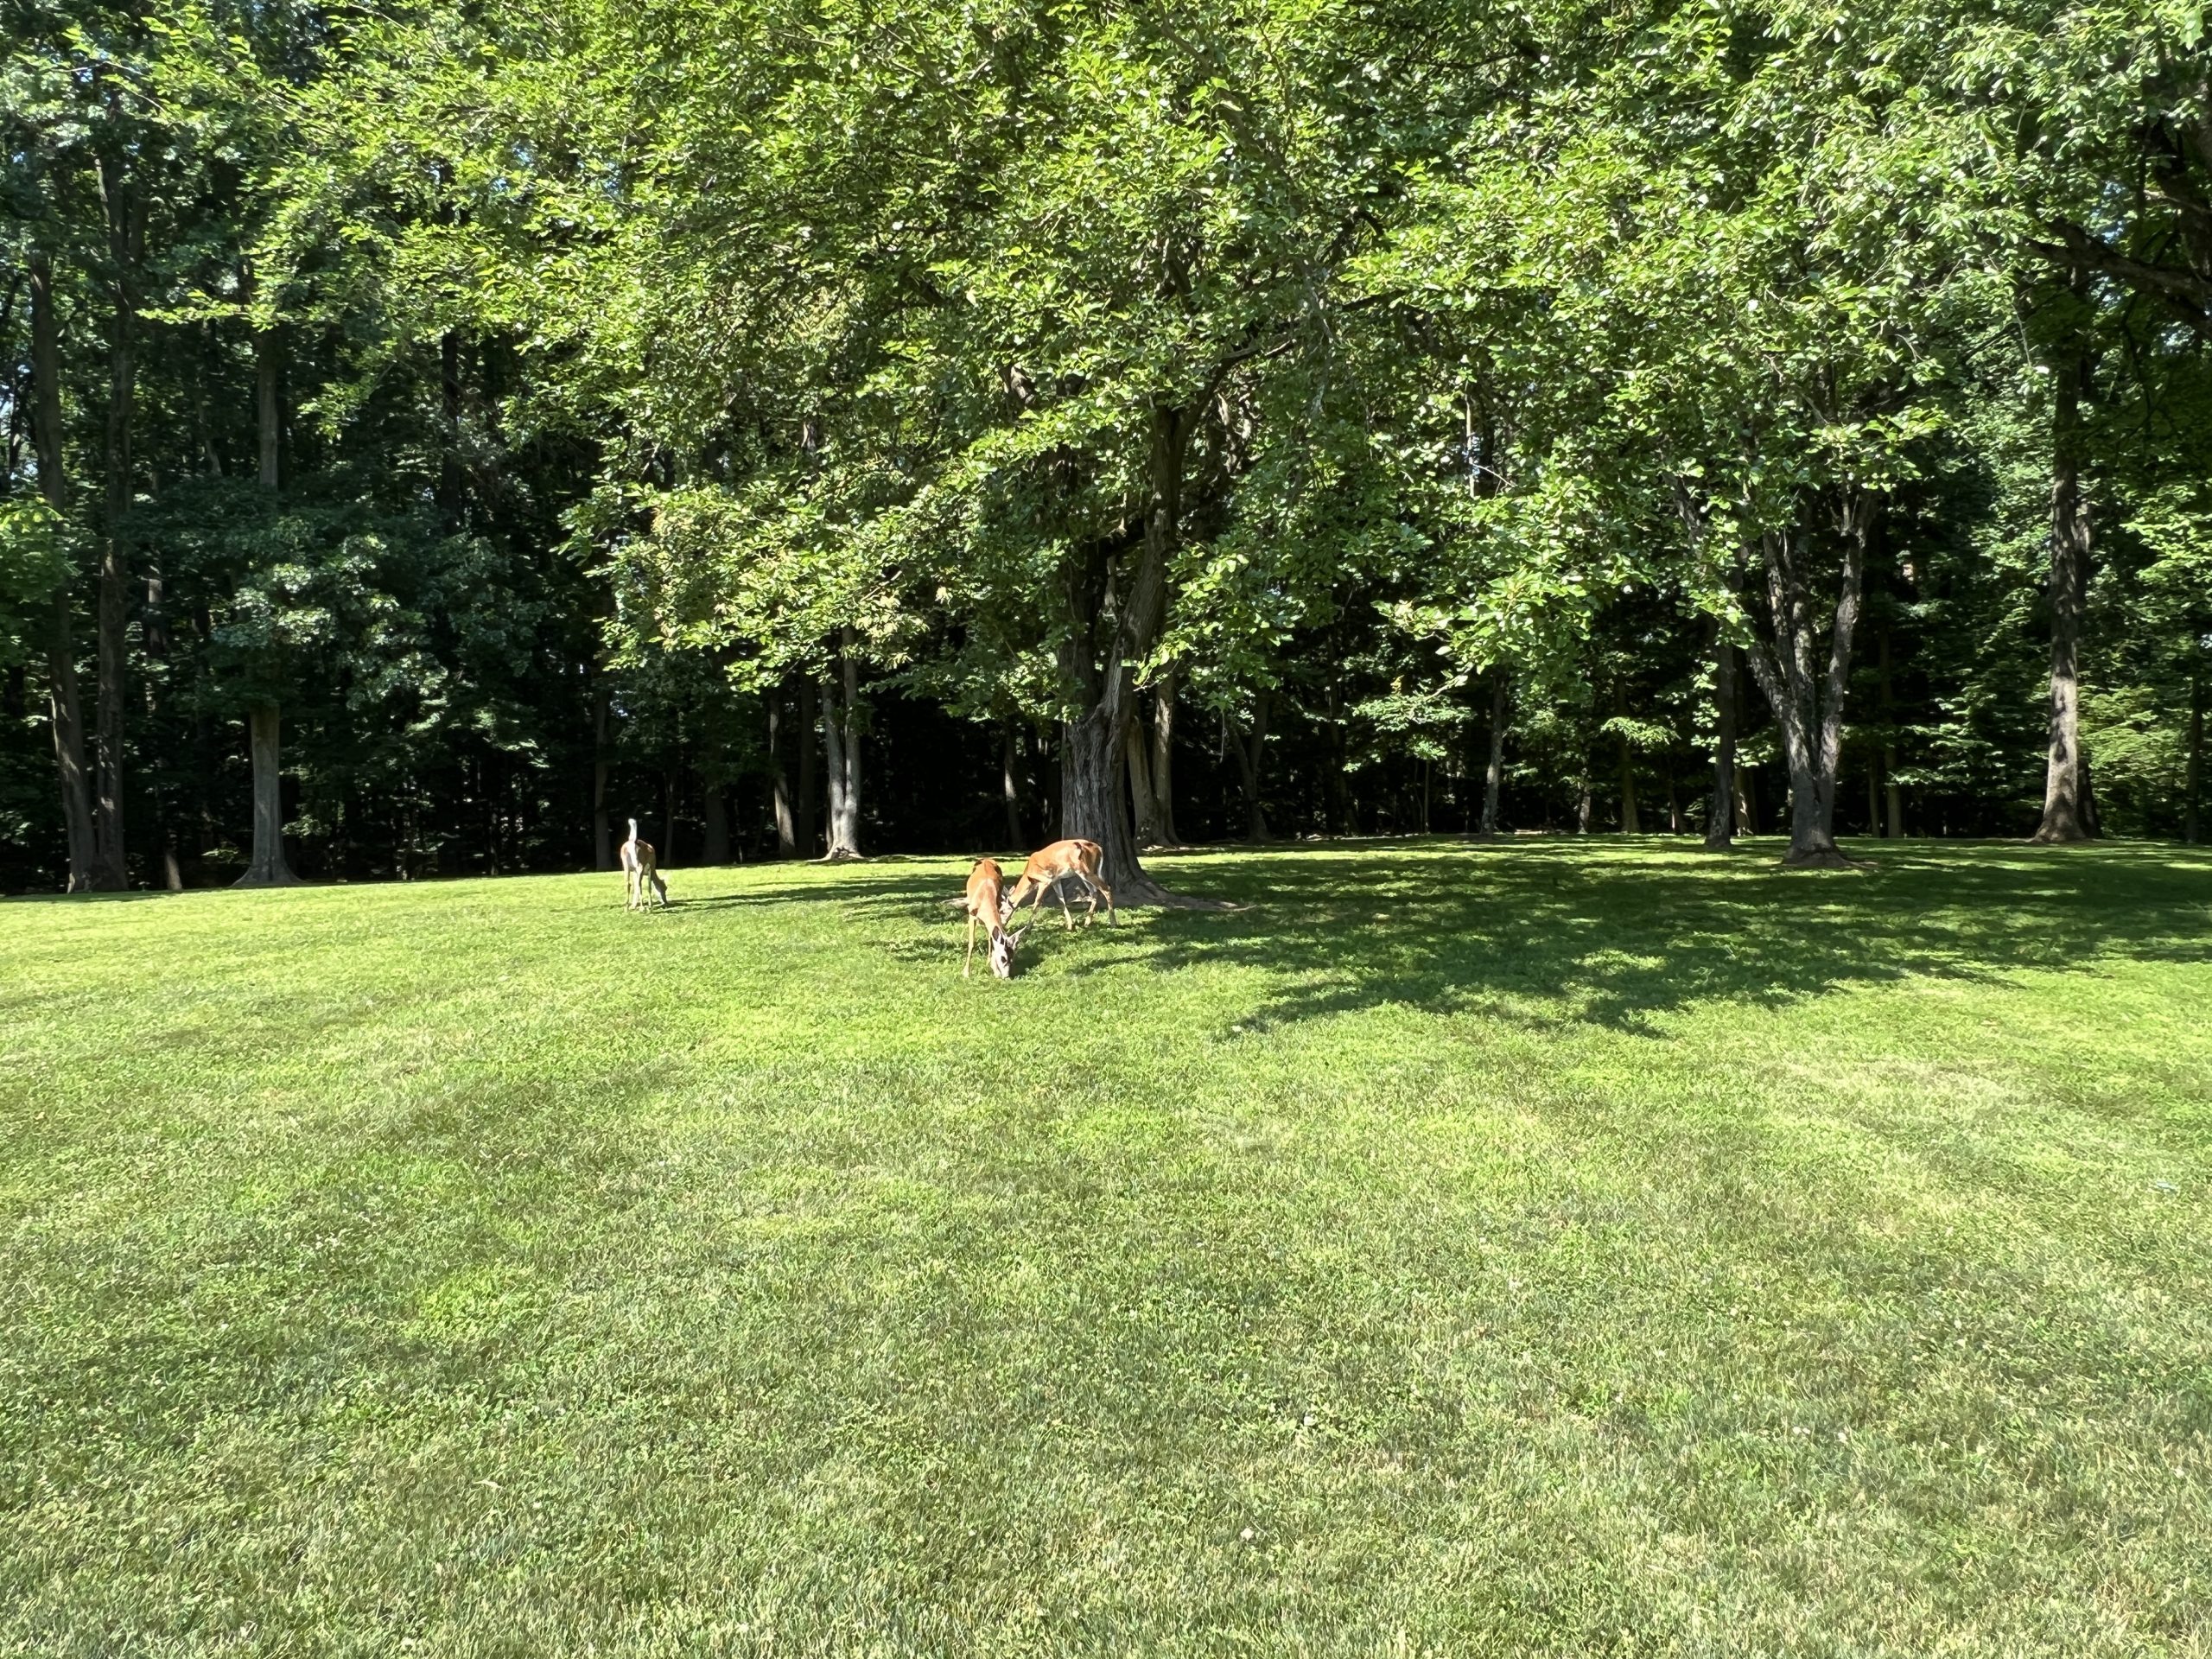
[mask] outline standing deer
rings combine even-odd
[[[1089,893],[1086,925],[1094,918],[1099,897],[1103,894],[1108,905],[1109,924],[1117,925],[1112,892],[1098,876],[1103,850],[1096,842],[1077,838],[1058,841],[1030,855],[1010,895],[1003,901],[1002,919],[1008,918],[1033,893],[1032,924],[1048,891],[1058,892],[1066,928],[1072,931],[1072,919],[1062,883],[1071,879],[1082,880]]]
[[[984,858],[976,862],[965,886],[964,902],[968,918],[967,952],[962,977],[970,976],[977,922],[986,926],[988,940],[988,961],[993,976],[1004,980],[1012,976],[1014,955],[1027,929],[1008,933],[1003,925],[1003,872],[995,859]]]
[[[670,904],[666,887],[658,870],[656,852],[652,845],[639,838],[637,819],[628,819],[629,836],[620,846],[620,863],[626,877],[626,899],[628,909],[650,908],[655,895],[663,907]]]

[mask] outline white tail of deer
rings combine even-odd
[[[652,844],[639,840],[636,819],[629,819],[629,837],[620,846],[620,863],[626,877],[626,898],[628,909],[650,908],[655,896],[664,907],[670,904],[666,887],[658,870],[656,852]]]
[[[1031,855],[1003,906],[1002,918],[1009,918],[1033,893],[1032,915],[1033,924],[1047,892],[1058,892],[1066,928],[1072,930],[1073,923],[1063,884],[1069,880],[1081,880],[1089,893],[1086,925],[1093,919],[1100,896],[1105,897],[1110,924],[1117,924],[1112,892],[1098,875],[1103,850],[1096,842],[1077,838],[1058,841]]]
[[[1014,955],[1027,929],[1009,932],[1005,929],[1003,872],[996,861],[986,857],[976,861],[965,885],[964,900],[968,919],[966,957],[962,977],[969,977],[978,922],[986,927],[988,941],[988,960],[993,976],[1004,980],[1012,976]]]

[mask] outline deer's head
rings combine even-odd
[[[989,965],[994,976],[1002,979],[1012,977],[1014,955],[1027,931],[1026,926],[1023,930],[1010,932],[1001,930],[995,931],[992,939],[989,956]]]

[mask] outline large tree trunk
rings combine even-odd
[[[1185,410],[1156,407],[1151,411],[1147,499],[1141,540],[1118,555],[1101,547],[1090,548],[1063,569],[1063,589],[1070,619],[1062,664],[1082,693],[1084,713],[1063,727],[1061,834],[1096,841],[1102,848],[1102,874],[1121,906],[1191,903],[1163,890],[1143,869],[1128,816],[1124,776],[1128,728],[1139,702],[1133,668],[1152,647],[1164,619],[1167,563],[1179,539],[1182,482],[1192,417]]]
[[[106,215],[110,253],[114,270],[114,316],[110,357],[110,392],[105,435],[105,493],[97,615],[97,701],[93,886],[106,891],[127,887],[124,780],[124,731],[127,664],[128,582],[126,524],[131,501],[136,318],[132,282],[143,238],[143,214],[134,211],[130,191],[113,163],[103,158],[96,169]]]
[[[840,655],[842,674],[825,673],[822,682],[824,742],[829,779],[830,835],[824,858],[832,861],[861,858],[860,838],[861,750],[855,631],[849,627],[841,630]]]
[[[777,840],[777,855],[782,858],[793,857],[798,850],[789,773],[786,767],[780,731],[782,714],[782,693],[780,686],[767,697],[768,734],[767,743],[771,776],[772,809]],[[810,740],[808,734],[801,731],[801,747],[805,749]]]
[[[611,700],[603,675],[595,677],[593,700],[594,742],[593,795],[594,869],[601,872],[613,871],[614,866],[607,796],[613,753],[610,741]]]
[[[1020,849],[1027,844],[1021,813],[1017,763],[1018,733],[1015,722],[1010,720],[1001,723],[1001,795],[1006,817],[1007,844],[1010,849]]]
[[[1625,729],[1618,732],[1620,795],[1620,830],[1625,834],[1639,834],[1641,830],[1631,746]],[[1624,722],[1628,716],[1624,690],[1616,684],[1616,716]]]
[[[2060,363],[2055,377],[2052,514],[2049,593],[2052,613],[2046,796],[2041,823],[2031,840],[2046,843],[2084,841],[2095,833],[2087,767],[2080,743],[2078,655],[2091,551],[2091,528],[2080,476],[2081,425],[2079,407],[2086,365],[2077,357]]]
[[[1177,671],[1172,663],[1153,686],[1151,703],[1149,775],[1160,845],[1171,846],[1181,844],[1173,814],[1173,795],[1172,777],[1173,728],[1177,683]]]
[[[817,729],[819,721],[818,696],[814,680],[802,675],[798,688],[798,758],[796,802],[797,843],[801,857],[812,859],[818,846],[817,823]]]
[[[241,887],[290,886],[296,880],[289,866],[282,841],[281,738],[281,704],[272,699],[255,702],[248,710],[247,727],[253,798],[252,853],[246,870],[233,885]],[[281,425],[275,340],[270,331],[261,331],[255,337],[259,489],[273,493],[277,488]],[[487,837],[488,860],[496,865],[496,838]]]
[[[1128,728],[1126,766],[1129,779],[1135,840],[1141,849],[1160,844],[1158,806],[1150,779],[1150,738],[1145,721],[1133,721]]]
[[[252,779],[253,811],[253,849],[249,867],[233,885],[246,887],[296,885],[297,880],[289,868],[282,842],[283,818],[280,760],[280,710],[275,703],[257,703],[249,709],[247,720]]]
[[[54,590],[48,627],[47,657],[51,724],[65,828],[67,892],[86,891],[92,886],[96,849],[76,669],[74,626],[69,578],[66,574]],[[29,257],[32,346],[34,437],[41,493],[57,514],[67,512],[70,493],[64,467],[60,406],[58,317],[54,301],[50,258],[44,250],[34,249]]]
[[[1716,616],[1713,623],[1713,673],[1715,738],[1713,753],[1713,786],[1704,844],[1708,849],[1723,850],[1731,848],[1736,828],[1735,794],[1737,712],[1735,647],[1727,638],[1722,620]]]
[[[1488,751],[1479,833],[1488,837],[1499,832],[1504,749],[1510,693],[1510,671],[1502,664],[1494,668]]]
[[[1859,604],[1867,540],[1877,504],[1872,497],[1847,486],[1839,521],[1843,556],[1826,675],[1816,679],[1811,597],[1802,569],[1803,540],[1791,531],[1768,532],[1762,539],[1774,639],[1748,653],[1753,672],[1777,718],[1790,780],[1791,839],[1784,863],[1802,867],[1839,867],[1848,863],[1833,840],[1833,821],[1853,637]]]

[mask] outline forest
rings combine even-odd
[[[1143,850],[1211,839],[1537,830],[1785,836],[1791,863],[1839,862],[1837,836],[2198,837],[2212,601],[2212,69],[2201,6],[2181,0],[660,0],[325,5],[302,0],[7,0],[5,216],[0,216],[0,889],[91,891],[607,868],[630,817],[675,866],[1099,840],[1123,904],[1172,898],[1143,874]]]

